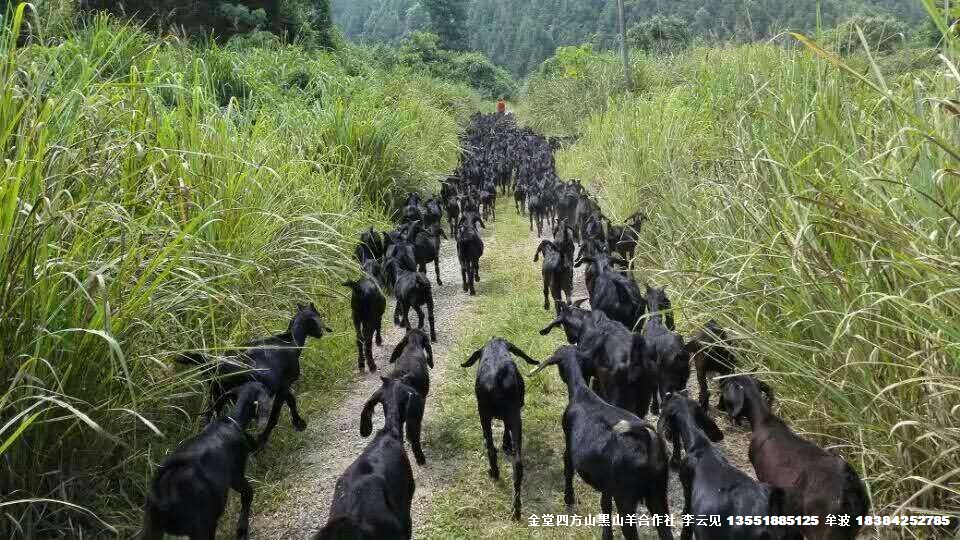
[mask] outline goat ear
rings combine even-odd
[[[395,348],[389,360],[389,363],[394,363],[408,343],[408,336],[404,334],[404,336]]]
[[[310,301],[309,306],[310,310],[314,312],[317,312],[317,310],[314,303]]]
[[[723,440],[724,434],[713,420],[698,406],[697,407],[696,419],[698,424],[707,436],[712,442],[718,442]]]
[[[560,317],[557,317],[547,326],[539,331],[539,335],[547,335],[556,327],[562,324],[564,318]]]
[[[533,376],[535,375],[544,369],[549,366],[558,364],[559,362],[556,354],[548,359],[541,363],[534,369],[529,373],[529,376]]]
[[[374,393],[365,403],[362,410],[360,420],[360,433],[363,438],[369,436],[372,431],[372,415],[377,404],[382,402],[382,389],[377,389]]]
[[[480,358],[482,354],[483,348],[477,350],[464,362],[460,366],[464,368],[469,367],[476,363]]]
[[[506,343],[509,351],[513,354],[518,356],[523,359],[529,364],[534,365],[540,365],[537,361],[533,359],[522,350],[511,342],[507,341]]]
[[[430,368],[434,368],[434,361],[432,347],[429,337],[425,340],[424,348],[426,353],[426,359],[427,363]]]
[[[756,383],[759,390],[765,394],[767,398],[768,407],[772,408],[773,404],[775,400],[775,393],[772,387],[766,383],[756,378]]]
[[[304,309],[306,308],[302,304],[298,302],[296,305],[297,310],[298,312],[306,310]]]
[[[222,393],[211,407],[208,412],[216,412],[222,409],[223,405],[227,400],[232,398],[236,398],[237,393],[233,390],[226,392]]]
[[[732,418],[738,418],[743,412],[745,401],[744,389],[738,384],[733,382],[729,382],[722,387],[724,401],[728,412]]]
[[[406,432],[408,440],[412,440],[414,434],[418,434],[421,428],[421,421],[424,413],[425,405],[425,401],[422,394],[412,389],[406,392],[406,402],[402,410],[402,422],[406,424]]]

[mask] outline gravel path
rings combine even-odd
[[[381,384],[379,376],[385,371],[389,372],[388,362],[390,354],[405,332],[392,324],[393,304],[390,300],[384,318],[383,347],[373,349],[379,372],[356,375],[352,386],[345,391],[346,399],[320,421],[310,423],[304,435],[309,441],[307,447],[313,449],[303,456],[302,465],[293,478],[283,480],[287,487],[285,501],[272,514],[251,514],[251,539],[307,539],[326,522],[336,480],[363,450],[370,440],[359,436],[359,415],[364,403]],[[459,336],[456,331],[462,318],[469,313],[477,298],[463,293],[455,243],[451,240],[442,244],[440,268],[443,285],[437,287],[432,265],[428,265],[427,274],[433,286],[437,339],[433,346],[436,367],[431,371],[431,393],[427,399],[424,421],[425,426],[439,409],[435,401],[443,380],[458,363],[449,359],[449,353]],[[438,456],[428,445],[423,448],[428,462],[422,467],[416,465],[407,445],[416,483],[412,512],[414,524],[421,522],[435,490],[443,488],[444,480],[456,470],[456,456]],[[492,248],[495,223],[489,220],[482,234],[487,249]],[[374,432],[383,425],[382,414],[374,414]],[[483,280],[477,286],[477,295],[483,295]],[[484,268],[481,259],[481,279]],[[414,322],[417,315],[411,311]]]
[[[392,301],[385,316],[384,347],[375,348],[375,357],[381,372],[356,376],[351,386],[345,390],[346,399],[319,422],[312,422],[305,433],[313,450],[303,455],[302,466],[293,477],[283,480],[287,486],[285,500],[273,514],[253,514],[251,539],[307,539],[325,523],[336,480],[361,452],[369,441],[359,436],[359,412],[366,400],[380,385],[379,377],[395,345],[403,337],[403,330],[392,325]],[[477,297],[471,297],[462,292],[455,245],[450,240],[442,246],[440,267],[444,286],[434,284],[435,308],[438,341],[434,345],[435,367],[431,374],[431,395],[427,398],[424,426],[443,408],[436,401],[445,378],[456,373],[457,361],[448,357],[460,336],[457,332],[461,321],[471,313]],[[462,456],[438,454],[437,450],[425,445],[426,465],[419,468],[410,457],[417,483],[412,511],[415,537],[419,537],[415,524],[424,522],[434,493],[450,485],[446,480],[455,474]],[[753,477],[753,469],[747,458],[749,432],[735,426],[722,415],[717,415],[714,406],[710,413],[726,436],[719,444],[732,463]],[[682,487],[676,474],[672,471],[669,486],[669,502],[671,511],[678,520],[683,507]],[[586,298],[583,268],[576,268],[573,298]],[[494,243],[495,223],[490,222],[483,235],[488,250]],[[538,241],[534,232],[527,238],[499,239],[505,243],[523,242],[531,244],[531,252]],[[694,375],[690,377],[690,395],[696,398],[699,389]],[[375,415],[375,430],[383,424],[382,415]],[[642,536],[656,537],[652,529],[641,531]],[[716,388],[712,388],[711,403],[716,404]],[[656,426],[657,416],[648,416],[647,420]],[[482,280],[476,293],[484,294]],[[432,269],[428,268],[428,276],[434,281]],[[641,506],[637,511],[643,513],[647,510]]]

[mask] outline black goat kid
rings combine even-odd
[[[224,402],[219,398],[229,390],[250,381],[261,382],[273,397],[270,419],[265,429],[259,436],[258,445],[264,445],[278,421],[283,403],[289,406],[294,428],[298,431],[303,431],[308,423],[298,414],[295,396],[291,387],[300,377],[299,358],[308,337],[321,338],[325,332],[333,332],[323,322],[313,303],[306,306],[298,304],[296,313],[289,324],[287,332],[248,343],[245,351],[233,352],[223,359],[213,358],[202,353],[189,353],[180,355],[176,360],[182,363],[211,364],[213,378],[210,389],[212,407],[207,413],[208,419],[219,412]]]
[[[494,479],[499,479],[499,471],[491,425],[493,419],[503,420],[504,425],[502,449],[505,455],[513,455],[514,487],[513,520],[519,520],[521,511],[521,488],[523,475],[522,454],[522,425],[521,410],[524,404],[525,388],[523,378],[512,359],[511,352],[533,365],[539,364],[513,344],[501,338],[492,338],[485,346],[477,350],[460,367],[470,367],[479,360],[480,364],[477,370],[475,388],[479,417],[484,438],[490,467],[488,474]]]
[[[432,347],[427,335],[421,330],[408,329],[405,335],[394,349],[390,359],[390,364],[395,364],[389,377],[399,380],[414,390],[421,397],[421,405],[417,408],[409,409],[410,414],[406,418],[408,425],[407,431],[417,463],[421,465],[425,463],[425,459],[420,440],[423,404],[429,394],[430,380],[429,369],[434,367]]]
[[[469,214],[462,219],[458,225],[456,237],[458,255],[461,271],[463,291],[472,295],[476,295],[475,282],[479,280],[479,260],[484,250],[484,243],[477,230],[475,224],[485,228],[482,220],[473,214]]]
[[[648,286],[646,290],[647,307],[649,314],[644,330],[648,356],[656,359],[659,397],[662,402],[672,394],[686,389],[690,373],[690,356],[681,336],[673,331],[673,319],[670,302],[666,294],[665,288],[652,288]],[[655,397],[653,407],[654,414],[660,408]],[[666,324],[662,321],[666,317]]]
[[[680,481],[683,486],[685,504],[682,515],[720,515],[721,527],[702,526],[686,526],[681,533],[681,540],[688,540],[695,535],[698,540],[773,540],[785,537],[782,527],[761,525],[737,525],[728,523],[727,517],[746,516],[769,516],[782,515],[786,496],[784,490],[757,482],[731,464],[719,449],[710,444],[723,439],[723,435],[717,426],[696,403],[680,394],[675,394],[664,403],[658,428],[674,445],[674,458],[677,462]],[[679,463],[679,452],[681,444],[686,452],[683,461]]]
[[[571,302],[573,283],[573,271],[572,260],[553,242],[549,240],[543,240],[536,251],[534,262],[538,261],[541,252],[544,257],[542,268],[544,304],[544,310],[550,310],[550,304],[548,294],[552,295],[555,305],[561,302],[561,292],[565,293],[567,302]]]
[[[411,408],[416,410],[418,397],[415,391],[400,381],[390,378],[381,377],[382,385],[368,401],[361,418],[361,434],[366,437],[372,430],[371,416],[376,403],[382,404],[386,423],[366,447],[361,455],[348,467],[337,481],[327,523],[313,538],[317,540],[409,540],[412,536],[412,522],[410,511],[415,485],[411,467],[403,445],[403,425]],[[422,412],[422,398],[419,408]]]
[[[434,303],[431,284],[424,274],[402,267],[396,259],[388,259],[385,265],[385,269],[389,275],[394,276],[393,291],[396,300],[394,318],[394,325],[410,328],[409,311],[412,307],[418,316],[418,328],[424,328],[424,315],[422,306],[426,305],[431,339],[436,342],[434,310]]]
[[[357,281],[351,280],[346,281],[342,284],[352,290],[351,299],[352,319],[356,334],[356,343],[358,351],[358,359],[357,363],[359,371],[364,372],[364,361],[371,372],[375,371],[377,367],[373,358],[372,347],[374,335],[378,346],[382,346],[382,320],[386,307],[386,299],[373,276],[368,275]]]
[[[221,395],[217,404],[217,409],[229,398],[236,398],[234,409],[231,415],[213,420],[197,435],[183,443],[160,463],[149,490],[145,507],[143,536],[145,540],[161,540],[165,534],[188,536],[192,540],[207,540],[215,538],[218,522],[226,506],[229,488],[237,491],[241,497],[241,509],[237,524],[236,537],[241,540],[247,538],[249,515],[254,491],[244,476],[248,455],[257,445],[245,430],[259,410],[259,419],[262,424],[269,411],[268,404],[271,400],[267,388],[258,382],[248,382]]]
[[[667,498],[668,469],[665,444],[653,427],[631,413],[609,404],[594,393],[585,383],[580,364],[583,360],[575,347],[561,346],[552,356],[533,371],[532,375],[551,365],[557,365],[568,390],[568,403],[562,418],[565,441],[564,459],[565,503],[569,506],[574,505],[573,475],[575,470],[586,483],[601,493],[601,513],[611,514],[614,500],[621,515],[634,514],[640,501],[644,501],[650,513],[664,515],[669,513]],[[637,540],[639,536],[635,526],[624,523],[622,531],[627,540]],[[656,529],[661,540],[673,539],[672,531],[664,524],[659,524]],[[605,540],[612,540],[612,528],[608,525],[602,533]]]

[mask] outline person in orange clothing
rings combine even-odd
[[[497,102],[496,105],[498,115],[499,114],[504,114],[506,110],[506,105],[505,101],[503,97],[500,97]]]

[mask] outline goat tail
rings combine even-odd
[[[174,361],[180,364],[189,365],[204,365],[210,361],[210,357],[204,353],[200,352],[188,352],[186,353],[179,353],[174,356]]]

